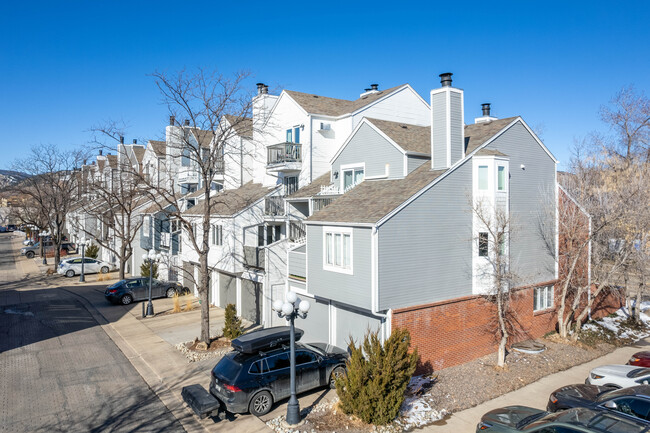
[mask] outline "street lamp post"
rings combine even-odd
[[[148,302],[147,307],[146,316],[154,316],[154,311],[152,301],[152,286],[153,264],[161,260],[162,256],[160,253],[156,253],[155,249],[150,249],[148,253],[143,254],[142,258],[149,263],[149,283]]]
[[[47,254],[45,246],[45,242],[44,238],[51,235],[49,231],[45,231],[43,232],[39,232],[39,238],[40,248],[42,252],[42,263],[43,265],[47,265]]]
[[[89,245],[90,241],[84,237],[80,240],[79,246],[81,247],[82,257],[81,268],[81,272],[79,280],[79,282],[85,282],[85,270],[84,266],[85,260],[85,247]]]
[[[277,312],[278,317],[285,317],[290,323],[290,397],[288,405],[286,419],[287,424],[292,425],[297,425],[300,421],[300,412],[299,403],[296,394],[295,365],[295,332],[294,321],[297,316],[305,320],[311,304],[306,300],[300,300],[294,291],[288,291],[284,302],[277,300],[273,302],[273,310]]]

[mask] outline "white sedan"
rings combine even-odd
[[[99,273],[108,273],[114,266],[107,262],[91,258],[83,258],[76,257],[74,258],[68,258],[61,261],[57,270],[57,273],[69,277],[73,277],[81,274],[82,259],[83,260],[84,270],[84,274]]]
[[[645,384],[650,384],[650,368],[646,368],[628,365],[606,365],[592,369],[585,383],[593,385],[597,385],[615,388],[625,388]]]

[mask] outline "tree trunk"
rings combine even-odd
[[[497,366],[501,367],[505,367],[506,346],[508,339],[509,335],[507,329],[505,319],[505,314],[502,296],[505,296],[501,293],[497,294],[497,301],[498,317],[501,335],[498,351]]]
[[[123,239],[121,243],[120,254],[120,261],[119,274],[118,276],[120,280],[124,279],[125,277],[125,273],[126,263],[128,259],[126,255],[126,248],[125,244]]]
[[[210,233],[210,210],[211,206],[210,193],[210,183],[208,183],[208,179],[204,177],[204,192],[205,208],[202,223],[202,236],[201,243],[202,247],[199,254],[200,276],[199,292],[201,304],[201,335],[200,339],[209,346],[210,342],[209,309],[209,298],[210,282],[208,264],[208,260]]]
[[[635,300],[634,317],[635,322],[640,324],[641,323],[641,319],[640,315],[641,313],[642,291],[642,285],[639,285],[636,296]]]

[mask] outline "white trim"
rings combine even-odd
[[[378,295],[379,297],[378,288],[378,250],[379,246],[378,229],[377,227],[373,227],[371,234],[371,311],[372,315],[382,318],[386,318],[388,316],[378,312]]]
[[[446,118],[446,150],[447,152],[446,157],[446,167],[451,167],[451,102],[450,98],[451,94],[451,90],[447,86],[445,94],[446,98],[445,104],[446,102],[446,114],[445,112]]]
[[[241,317],[242,313],[242,304],[241,306],[242,300],[242,279],[239,277],[235,277],[236,283],[236,304],[237,316]]]
[[[364,180],[366,179],[365,175],[366,173],[365,162],[361,162],[357,163],[343,164],[339,166],[339,191],[345,193],[344,182],[344,172],[352,170],[352,177],[354,182],[354,172],[360,168],[363,170]],[[353,183],[352,187],[358,185]]]
[[[344,227],[362,227],[364,228],[373,227],[377,224],[369,223],[354,223],[342,222],[320,221],[304,221],[305,225],[333,226]]]
[[[406,153],[404,153],[403,160],[403,175],[405,178],[408,174],[408,157]]]
[[[323,270],[351,275],[353,275],[354,263],[354,238],[353,229],[350,227],[332,227],[325,226],[322,230],[323,252],[323,260],[322,262]],[[335,244],[334,237],[336,235],[341,235],[341,265],[331,264],[327,264],[327,234],[332,234],[333,249]],[[350,245],[349,258],[350,263],[349,268],[345,268],[343,264],[344,250],[344,235],[349,235],[349,241]]]
[[[518,118],[514,121],[519,120],[536,141],[548,155],[556,164],[559,162],[550,151],[537,136],[527,124],[521,117],[516,117]]]

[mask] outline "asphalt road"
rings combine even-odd
[[[25,279],[16,264],[9,236],[3,233],[0,237],[0,432],[152,432],[183,431],[182,427],[147,385],[128,360],[74,295],[58,288],[49,287],[39,278]]]

